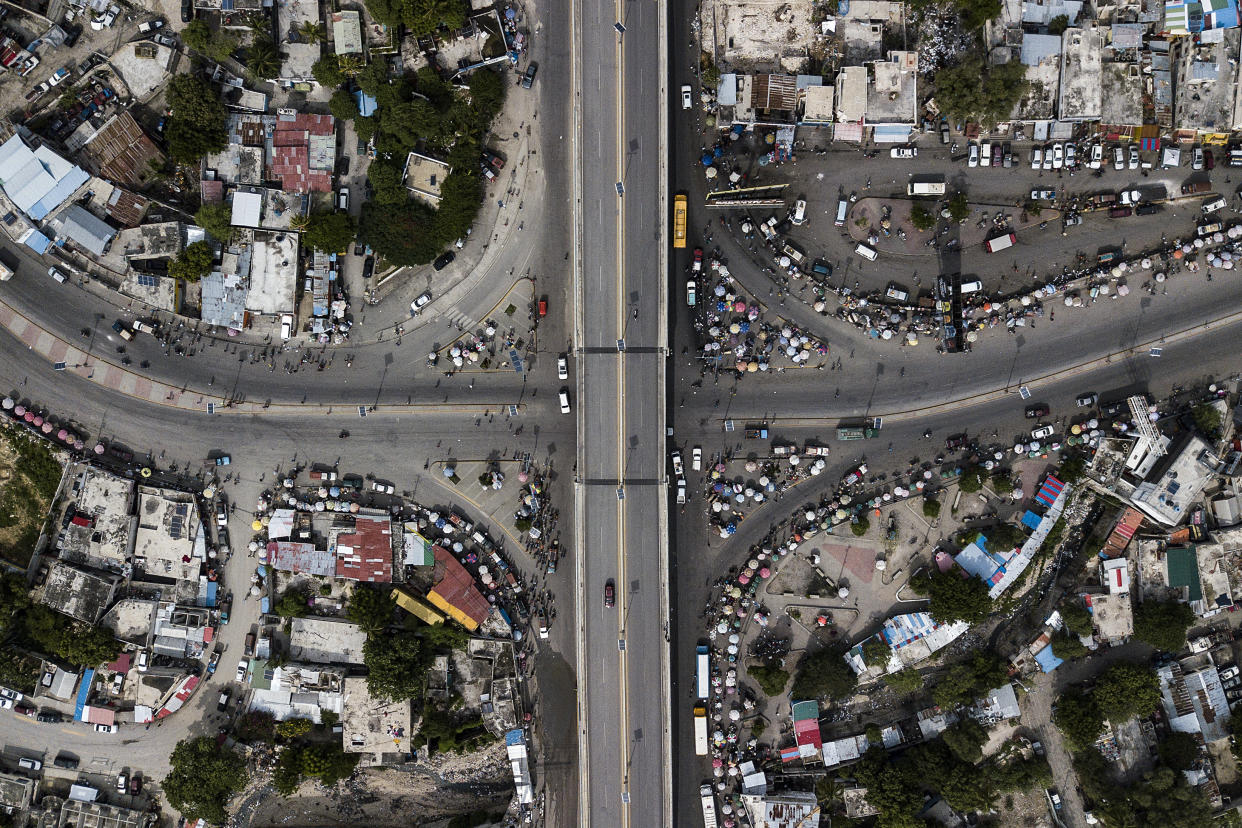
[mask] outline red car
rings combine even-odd
[[[14,707],[14,712],[30,717],[34,717],[36,712],[35,708],[23,704],[19,704]]]
[[[693,255],[693,263],[692,268],[694,272],[700,271],[702,267],[702,260],[703,252],[701,248],[695,248]]]
[[[548,309],[548,303],[546,298],[538,300],[538,313],[539,317],[546,317]]]
[[[615,588],[613,580],[609,579],[605,584],[604,595],[605,608],[613,608],[615,605]]]

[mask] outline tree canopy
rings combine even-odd
[[[30,639],[49,654],[84,667],[92,667],[115,658],[120,649],[119,644],[108,629],[76,622],[42,604],[34,604],[25,611],[24,620],[25,631]]]
[[[1104,716],[1093,695],[1085,692],[1078,688],[1071,688],[1059,698],[1052,720],[1063,733],[1069,747],[1076,751],[1085,751],[1093,744],[1103,730],[1104,724]]]
[[[1186,632],[1193,623],[1195,616],[1189,605],[1175,600],[1165,601],[1144,601],[1134,607],[1134,636],[1139,640],[1147,643],[1161,650],[1172,652],[1179,652],[1186,645]]]
[[[222,203],[203,204],[195,214],[195,221],[197,225],[205,230],[213,238],[222,243],[226,243],[231,239],[233,230],[231,223],[231,211],[229,207]]]
[[[346,612],[347,617],[369,635],[378,632],[391,625],[396,604],[389,591],[359,583],[354,588]]]
[[[227,60],[238,47],[240,42],[237,36],[225,30],[213,32],[205,21],[196,19],[187,24],[181,33],[182,39],[188,48],[214,60],[220,62]]]
[[[31,606],[28,587],[25,578],[18,573],[9,571],[0,575],[0,636],[6,635],[9,630],[19,619],[21,613]]]
[[[813,699],[826,698],[839,699],[849,695],[857,684],[857,678],[844,659],[844,652],[841,648],[833,647],[804,656],[791,692],[792,697]]]
[[[1068,629],[1077,635],[1089,635],[1093,632],[1094,626],[1091,614],[1078,600],[1069,600],[1062,603],[1059,608],[1063,622]]]
[[[987,732],[972,717],[966,716],[940,734],[945,743],[959,759],[974,764],[983,758],[982,747],[987,741]]]
[[[284,618],[292,618],[304,616],[308,611],[309,596],[301,588],[291,587],[284,592],[276,602],[273,609],[276,614]]]
[[[981,579],[965,575],[956,569],[945,572],[934,571],[927,580],[927,592],[929,599],[928,612],[940,623],[950,623],[960,620],[972,624],[982,622],[991,611],[992,605],[987,586]]]
[[[422,690],[427,661],[422,640],[413,632],[403,631],[389,636],[369,635],[362,651],[364,663],[368,671],[367,680],[368,690],[372,696],[396,701],[412,698]]]
[[[942,112],[954,120],[973,121],[989,126],[1008,119],[1014,107],[1025,93],[1029,85],[1025,77],[1025,68],[1019,60],[997,65],[988,64],[978,52],[969,54],[960,64],[939,70],[934,76],[935,98]],[[980,3],[994,3],[999,11],[999,0],[979,0]]]
[[[276,43],[268,37],[257,37],[247,50],[245,64],[248,71],[254,78],[260,81],[268,80],[279,73],[282,61],[282,56]]]
[[[214,261],[214,255],[209,245],[203,240],[189,245],[173,260],[168,264],[168,274],[173,277],[183,279],[190,282],[196,282],[211,272]]]
[[[949,709],[972,703],[990,690],[1001,686],[1008,680],[1004,664],[995,655],[977,650],[968,660],[952,665],[940,679],[932,690],[933,699],[937,705]]]
[[[360,113],[354,96],[344,89],[336,89],[329,101],[329,109],[334,118],[342,121],[355,120]]]
[[[178,742],[170,757],[171,772],[163,781],[163,791],[170,805],[190,820],[205,819],[208,823],[220,825],[228,821],[226,806],[232,796],[244,786],[246,780],[245,763],[241,756],[232,750],[220,747],[213,737],[205,736]]]
[[[333,211],[335,212],[314,213],[309,216],[302,237],[304,243],[314,249],[328,253],[338,253],[347,250],[356,237],[356,226],[352,217],[346,212]]]
[[[789,679],[789,673],[778,666],[751,665],[746,669],[749,676],[756,681],[765,695],[769,697],[776,697],[782,694]]]
[[[1159,679],[1152,670],[1137,664],[1123,662],[1113,665],[1098,678],[1092,693],[1102,714],[1111,720],[1119,723],[1136,716],[1148,716],[1156,710],[1160,702]]]
[[[1180,732],[1173,732],[1158,743],[1157,751],[1161,761],[1170,768],[1179,771],[1189,769],[1197,759],[1200,753],[1198,744],[1195,738],[1188,733]]]
[[[395,27],[403,24],[415,35],[429,34],[437,28],[443,26],[449,29],[458,29],[464,25],[466,13],[466,5],[459,0],[366,0],[366,6],[376,20],[386,25]]]
[[[334,56],[324,56],[312,65],[312,74],[316,81],[323,86],[329,88],[340,86],[345,82],[346,77]]]
[[[922,689],[924,685],[924,680],[921,674],[913,668],[907,667],[894,673],[890,673],[883,676],[883,680],[894,690],[901,693],[911,693]]]
[[[225,127],[226,112],[221,98],[208,82],[194,74],[179,74],[173,76],[168,86],[167,101],[173,112],[169,117],[166,130],[170,156],[179,163],[195,163],[205,155],[222,149],[228,144]]]

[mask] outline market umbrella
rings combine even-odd
[[[1,403],[4,410],[9,410],[13,409],[15,405],[15,401],[11,398],[5,397]]]
[[[21,405],[17,405],[13,408],[13,412],[15,416],[23,416],[26,412],[26,408]]]

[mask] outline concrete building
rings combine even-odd
[[[28,809],[33,803],[34,794],[38,785],[38,780],[22,776],[5,773],[0,773],[0,809],[10,815],[14,815]]]
[[[295,233],[264,233],[255,233],[251,251],[247,308],[252,313],[267,316],[296,312],[297,271],[299,240]]]
[[[1067,29],[1062,36],[1062,56],[1059,98],[1059,119],[1063,121],[1093,121],[1102,118],[1102,54],[1104,42],[1103,32],[1096,29]]]
[[[55,824],[57,828],[154,828],[158,823],[158,815],[93,801],[89,802],[69,799],[61,807],[59,820]]]
[[[77,493],[76,499],[70,508],[74,514],[57,542],[61,557],[65,561],[118,571],[125,569],[132,551],[136,520],[133,514],[135,487],[133,482],[83,463],[70,469],[69,476]]]
[[[1233,28],[1216,31],[1212,35],[1177,41],[1173,55],[1174,87],[1175,92],[1173,122],[1175,129],[1190,132],[1226,135],[1242,125],[1238,96],[1239,64],[1242,30]]]
[[[360,763],[364,765],[383,765],[404,761],[411,751],[410,740],[412,733],[412,717],[410,701],[406,700],[393,702],[370,696],[365,677],[345,677],[344,682],[344,698],[340,720],[342,727],[342,747],[345,752],[361,754]]]
[[[1030,121],[1053,120],[1056,115],[1056,105],[1060,82],[1061,58],[1061,37],[1052,35],[1023,33],[1020,60],[1026,68],[1025,77],[1029,85],[1027,91],[1015,106],[1012,116],[1015,120]]]
[[[1131,597],[1128,592],[1113,594],[1087,594],[1082,597],[1092,616],[1096,637],[1103,643],[1113,647],[1124,643],[1133,635],[1134,627]]]
[[[320,664],[343,664],[360,665],[364,663],[362,652],[367,636],[358,625],[340,619],[313,617],[292,618],[289,636],[290,657],[297,661]]]
[[[1179,439],[1159,461],[1154,464],[1130,497],[1130,502],[1151,519],[1164,526],[1175,526],[1186,518],[1191,504],[1197,500],[1210,480],[1215,476],[1219,468],[1219,459],[1209,445],[1198,436],[1188,435]]]
[[[388,515],[373,515],[357,514],[354,519],[354,526],[329,535],[329,549],[336,557],[336,576],[351,580],[375,583],[390,583],[392,579],[394,553],[392,523]]]
[[[444,162],[412,151],[407,157],[403,177],[406,187],[418,198],[433,206],[438,206],[441,196],[441,186],[451,171],[449,165]]]
[[[304,38],[293,39],[282,36],[281,49],[284,59],[277,80],[285,84],[314,83],[313,65],[320,59],[321,51],[319,44],[306,42]],[[301,26],[309,23],[319,26],[322,22],[317,0],[283,0],[275,6],[279,32],[297,32]]]
[[[847,123],[861,124],[867,113],[868,92],[870,80],[867,66],[845,66],[839,71],[834,82],[834,96],[836,104],[836,120],[838,124]]]
[[[338,670],[313,666],[288,664],[272,667],[264,659],[251,659],[250,710],[261,710],[271,713],[279,722],[291,718],[306,718],[320,724],[323,711],[329,711],[339,716],[343,713],[344,691],[344,675]]]
[[[890,142],[902,142],[909,139],[909,131],[917,122],[918,100],[917,78],[918,74],[918,53],[911,51],[895,51],[889,53],[888,60],[871,63],[871,81],[867,89],[866,125],[875,127],[876,142],[883,139],[884,127],[892,128],[888,133]]]
[[[57,611],[84,623],[92,625],[96,624],[112,602],[118,580],[115,576],[76,568],[58,561],[52,565],[41,591],[40,602]]]
[[[197,578],[204,558],[205,550],[196,550],[195,542],[201,530],[198,509],[192,495],[168,490],[138,487],[138,525],[135,536],[134,553],[134,568],[155,576],[183,581]]]
[[[526,741],[524,732],[519,729],[513,729],[505,734],[506,749],[515,783],[517,801],[524,806],[534,802],[534,788],[531,779]]]
[[[361,19],[358,11],[352,10],[345,10],[331,13],[329,17],[332,29],[334,54],[338,55],[363,54]]]
[[[811,824],[819,810],[818,802],[814,793],[788,792],[783,794],[771,794],[763,796],[756,796],[743,794],[740,798],[753,828],[794,828],[798,826]]]
[[[215,629],[210,625],[211,613],[206,609],[178,606],[170,602],[160,602],[155,616],[152,639],[152,649],[154,653],[181,659],[197,660],[203,656],[206,648],[214,638]]]

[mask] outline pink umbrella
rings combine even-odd
[[[68,436],[68,432],[62,428],[57,433],[57,438],[63,441]]]
[[[84,446],[83,442],[79,440],[75,440],[72,447],[76,450],[82,450]]]
[[[769,567],[762,567],[759,571],[760,577],[765,579],[769,577],[771,573]]]
[[[51,423],[44,422],[41,427],[42,432],[45,434],[49,434],[53,431],[53,427]]]
[[[103,455],[105,449],[102,443],[94,445],[94,453],[98,455]]]
[[[750,583],[750,576],[746,574],[741,574],[738,578],[738,582],[744,585]]]
[[[736,301],[733,307],[735,312],[740,313],[745,311],[746,307],[745,303],[741,301]]]
[[[723,761],[716,757],[713,761],[713,767],[718,768],[723,767]]]
[[[44,418],[41,416],[35,416],[33,419],[33,424],[36,426],[42,426],[44,422]]]
[[[24,415],[23,418],[25,422],[29,423],[33,422],[34,418],[34,414],[28,410]]]
[[[13,410],[14,415],[19,417],[23,415],[26,411],[25,407],[21,405],[17,405]]]

